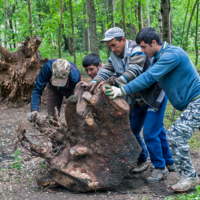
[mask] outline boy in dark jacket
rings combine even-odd
[[[31,116],[39,111],[40,98],[45,87],[47,84],[47,105],[48,115],[53,116],[55,112],[54,108],[57,107],[59,112],[61,107],[62,101],[64,95],[67,99],[70,95],[72,95],[76,85],[80,80],[80,73],[76,66],[72,63],[64,59],[52,59],[46,63],[42,68],[40,74],[39,74],[35,85],[32,93],[31,106],[31,113],[27,114],[28,120],[31,120]]]

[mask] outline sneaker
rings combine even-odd
[[[169,172],[177,172],[177,169],[175,164],[171,164],[173,165],[166,165],[167,168]],[[151,168],[149,169],[154,170],[155,168],[155,166],[151,166]]]
[[[196,173],[192,175],[188,176],[187,174],[186,176],[183,170],[181,171],[181,175],[180,179],[175,185],[171,186],[171,189],[178,192],[184,192],[188,190],[192,187],[193,187],[197,186],[200,182],[199,178],[196,174]]]
[[[149,164],[150,163],[144,162],[140,163],[142,162],[138,162],[137,166],[134,168],[133,168],[132,172],[136,172],[135,173],[144,171],[148,168]]]
[[[166,176],[170,173],[169,172],[166,166],[164,169],[154,169],[150,177],[149,177],[145,180],[149,183],[155,183],[160,181]]]
[[[171,172],[177,172],[177,169],[175,164],[171,164],[173,165],[166,165],[166,166],[170,173]]]

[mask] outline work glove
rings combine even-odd
[[[112,98],[112,100],[116,98],[118,95],[119,97],[123,96],[123,94],[121,88],[118,88],[114,86],[108,87],[110,86],[106,86],[104,87],[108,90],[106,90],[106,94],[109,96],[112,96],[111,100]]]
[[[27,118],[29,122],[34,122],[34,115],[36,114],[38,119],[39,117],[40,119],[40,116],[38,112],[37,111],[33,111],[27,115]]]

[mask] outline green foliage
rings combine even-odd
[[[18,156],[21,156],[21,154],[18,149],[12,154],[11,155],[13,158],[14,156],[14,162],[10,167],[18,170],[22,170],[22,166],[21,162],[22,158]]]

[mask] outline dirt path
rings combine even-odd
[[[0,122],[0,199],[22,199],[35,200],[52,199],[50,200],[59,199],[81,200],[88,199],[86,200],[95,199],[163,199],[168,196],[175,194],[170,188],[170,185],[176,182],[178,175],[177,173],[170,173],[162,182],[154,184],[148,184],[145,182],[145,178],[148,177],[151,172],[150,167],[146,172],[136,174],[130,173],[123,180],[119,187],[114,191],[102,191],[83,193],[75,193],[67,190],[62,187],[48,190],[44,190],[44,188],[38,187],[34,178],[38,171],[42,169],[42,164],[43,160],[36,158],[30,161],[24,161],[22,164],[22,170],[11,169],[10,167],[13,163],[13,157],[10,156],[13,148],[12,140],[12,136],[15,134],[15,130],[20,120],[27,121],[27,114],[31,108],[27,106],[25,107],[18,107],[6,109],[5,107],[1,106],[0,111],[1,111]],[[193,163],[196,169],[199,176],[200,176],[200,153],[192,152],[192,157]],[[46,105],[43,105],[40,111],[40,115],[42,118],[46,118]],[[64,106],[63,105],[61,113],[61,119],[64,120],[63,110]]]

